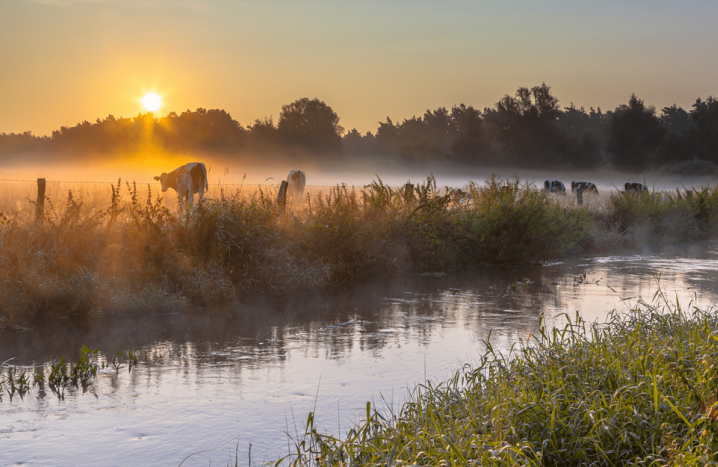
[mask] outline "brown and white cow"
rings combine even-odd
[[[193,162],[184,165],[176,169],[170,173],[162,173],[161,176],[155,176],[154,179],[161,182],[162,188],[162,192],[166,192],[170,187],[178,193],[180,208],[184,208],[184,201],[187,199],[190,207],[193,202],[194,193],[199,193],[199,199],[202,200],[205,191],[208,191],[208,180],[206,166],[200,162]]]
[[[628,182],[624,184],[625,191],[629,193],[638,193],[643,192],[648,190],[648,189],[644,184],[638,183],[632,183]]]
[[[306,180],[305,173],[300,170],[292,170],[289,174],[287,178],[288,187],[287,188],[287,200],[293,199],[294,203],[301,203],[302,198],[305,188],[306,184]]]

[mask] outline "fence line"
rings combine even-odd
[[[275,183],[227,183],[209,184],[210,187],[217,186],[275,186],[279,187],[282,182]],[[60,183],[103,184],[114,184],[118,181],[102,181],[98,182],[92,181],[75,181],[53,180],[47,180],[47,183]],[[0,181],[19,182],[36,183],[37,180],[7,179],[0,179]],[[341,184],[329,185],[331,184],[317,185],[308,185],[305,187],[334,187]],[[143,183],[151,184],[156,182],[137,182],[133,180],[132,183],[145,184]],[[131,183],[127,180],[125,180],[126,183]]]

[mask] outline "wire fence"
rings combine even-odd
[[[160,183],[154,180],[147,182],[138,182],[128,179],[122,180],[121,185],[129,186],[129,192],[119,185],[117,181],[53,180],[40,177],[36,179],[10,178],[0,178],[0,214],[25,212],[28,208],[33,210],[42,198],[42,205],[45,199],[56,201],[66,196],[81,201],[87,209],[105,205],[112,190],[122,189],[118,194],[121,200],[125,200],[130,196],[146,197],[151,193],[161,196],[163,205],[171,209],[177,208],[176,198],[169,193],[160,194]],[[212,191],[218,193],[223,189],[228,195],[249,196],[253,196],[261,190],[267,195],[274,196],[280,189],[282,180],[271,179],[260,182],[225,183],[220,180],[209,185],[210,191],[204,194],[205,199],[213,200]],[[327,191],[342,184],[317,184],[305,185],[307,197],[323,196]],[[366,185],[348,186],[362,190]]]
[[[281,181],[273,183],[267,183],[263,182],[255,183],[227,183],[221,182],[214,184],[210,183],[210,186],[280,186]],[[46,180],[46,183],[84,184],[95,184],[99,185],[106,184],[116,184],[118,180],[112,181],[77,181],[55,180]],[[0,179],[0,181],[15,182],[37,183],[37,180],[13,179]],[[337,185],[328,183],[323,185],[311,184],[304,185],[307,187],[333,187]],[[145,182],[148,183],[159,183],[158,182],[151,182]],[[136,181],[128,182],[131,183],[135,183]],[[139,183],[145,183],[144,181]]]

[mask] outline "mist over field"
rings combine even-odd
[[[173,156],[160,159],[150,167],[140,156],[136,161],[80,164],[64,162],[50,162],[39,165],[18,162],[2,166],[2,179],[33,181],[38,178],[44,178],[49,182],[69,182],[116,183],[118,179],[159,188],[159,184],[153,177],[172,170],[188,162],[201,161],[209,168],[210,199],[217,187],[232,189],[243,187],[253,188],[259,185],[274,186],[285,180],[290,170],[299,169],[305,171],[308,186],[331,186],[343,183],[360,189],[378,178],[388,185],[398,187],[408,182],[415,183],[423,182],[429,174],[433,174],[439,186],[454,188],[465,187],[468,182],[482,183],[493,175],[512,180],[516,178],[523,182],[531,182],[540,188],[545,180],[561,179],[568,187],[571,181],[589,181],[595,183],[600,191],[623,190],[623,184],[627,182],[645,183],[649,188],[660,191],[711,186],[718,183],[718,176],[712,174],[700,175],[680,175],[649,171],[638,173],[628,173],[609,168],[588,170],[546,170],[505,167],[468,168],[439,165],[429,168],[409,166],[395,161],[377,161],[373,164],[350,159],[342,164],[322,166],[310,163],[243,164],[212,155],[200,156]],[[170,191],[170,196],[174,199],[175,193]]]
[[[625,182],[639,182],[660,190],[711,185],[718,175],[718,101],[714,97],[698,98],[689,111],[675,105],[659,110],[632,94],[627,103],[605,112],[591,107],[561,106],[552,88],[544,83],[531,88],[522,87],[500,99],[493,107],[481,110],[463,104],[439,108],[395,122],[388,116],[374,132],[361,133],[343,128],[339,115],[324,100],[303,98],[283,106],[277,120],[267,116],[244,126],[224,110],[203,108],[157,117],[151,112],[128,118],[110,116],[53,131],[51,136],[34,136],[32,132],[0,134],[0,178],[25,180],[44,176],[47,180],[109,182],[119,179],[153,184],[153,177],[191,161],[203,161],[209,170],[210,185],[277,184],[293,169],[305,170],[309,186],[344,184],[362,187],[378,177],[393,187],[422,180],[432,172],[440,186],[460,187],[470,181],[481,183],[494,173],[506,178],[514,177],[541,185],[545,179],[592,181],[603,191],[622,187]]]

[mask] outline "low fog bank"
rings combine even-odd
[[[629,173],[606,168],[586,170],[551,170],[521,169],[513,167],[474,167],[443,165],[425,166],[413,166],[401,164],[394,161],[383,161],[379,163],[365,163],[355,161],[347,163],[343,168],[317,168],[315,173],[307,172],[307,183],[326,184],[346,183],[350,185],[359,186],[370,183],[378,175],[384,183],[393,186],[400,186],[407,182],[420,183],[426,180],[427,175],[433,174],[439,186],[462,187],[472,181],[480,184],[494,175],[503,179],[512,179],[517,178],[522,182],[531,182],[542,188],[544,180],[562,180],[568,189],[571,181],[587,181],[595,183],[600,191],[623,190],[623,185],[627,182],[645,183],[649,188],[661,191],[707,187],[718,183],[718,175],[696,176],[683,176],[667,174],[659,172]]]
[[[236,157],[211,155],[163,155],[152,153],[114,159],[87,156],[80,161],[66,161],[31,155],[21,158],[5,159],[0,162],[0,184],[10,180],[25,180],[32,184],[37,178],[44,178],[49,182],[116,183],[118,179],[144,185],[159,186],[153,177],[172,170],[186,163],[197,161],[204,162],[209,171],[210,192],[213,187],[223,186],[228,189],[261,185],[268,186],[278,185],[294,168],[305,171],[308,186],[331,186],[344,183],[358,188],[367,185],[379,177],[384,184],[397,187],[409,182],[414,183],[424,182],[428,174],[433,174],[440,187],[463,187],[471,181],[481,184],[494,174],[503,179],[518,179],[523,182],[527,181],[541,187],[545,180],[561,180],[568,188],[571,181],[587,181],[595,183],[601,192],[622,189],[625,182],[645,183],[651,190],[668,191],[712,186],[718,183],[717,175],[691,176],[672,175],[660,172],[628,173],[612,169],[568,170],[549,169],[541,170],[510,167],[470,167],[445,164],[407,164],[394,159],[386,160],[348,157],[341,161],[326,162],[269,160],[265,157],[243,157],[247,162],[238,161]]]

